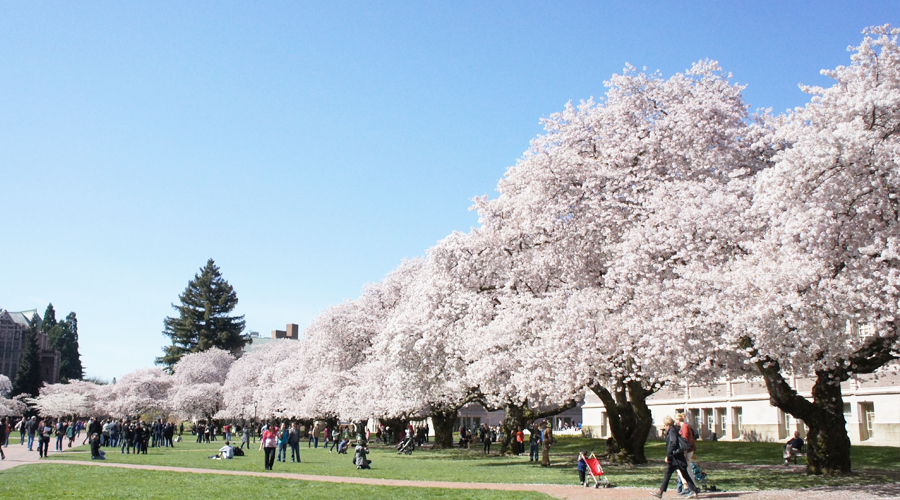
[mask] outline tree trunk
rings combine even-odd
[[[500,454],[502,456],[511,452],[510,448],[515,438],[515,433],[519,428],[524,429],[528,423],[526,413],[523,406],[513,405],[507,405],[505,409],[505,416],[502,423],[503,433],[503,439],[501,443]]]
[[[441,411],[432,413],[431,418],[435,436],[434,447],[436,449],[442,448],[449,449],[453,447],[453,435],[458,413],[457,411]]]
[[[606,410],[611,434],[620,448],[620,452],[610,459],[621,463],[640,464],[647,463],[644,448],[652,426],[652,414],[645,401],[654,391],[646,390],[639,381],[630,381],[616,386],[614,394],[600,384],[596,384],[590,388],[602,401]]]
[[[852,373],[863,374],[873,372],[893,359],[892,348],[897,339],[892,336],[872,338],[845,360],[839,360],[834,368],[815,371],[816,379],[812,391],[812,402],[800,396],[783,377],[779,363],[758,353],[750,337],[744,337],[739,345],[757,359],[755,365],[765,381],[770,397],[771,404],[799,419],[808,427],[807,442],[807,474],[841,475],[851,472],[850,441],[846,431],[840,383],[849,379]]]

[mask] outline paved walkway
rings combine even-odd
[[[29,452],[14,439],[9,447],[3,448],[8,457],[0,463],[0,471],[23,464],[46,463],[151,470],[170,472],[268,477],[297,480],[404,487],[416,487],[540,492],[559,499],[578,500],[612,500],[649,499],[649,490],[645,488],[623,488],[597,489],[563,485],[484,483],[472,483],[400,480],[268,472],[233,471],[161,466],[125,464],[97,461],[90,462],[62,460],[40,461],[36,451]],[[800,490],[772,490],[756,492],[718,492],[700,494],[701,498],[716,499],[761,500],[879,500],[900,497],[900,483],[890,485]],[[663,498],[680,498],[671,490]]]

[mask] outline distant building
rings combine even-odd
[[[33,317],[37,316],[37,325],[39,329],[42,321],[36,310],[12,312],[0,308],[0,374],[6,375],[14,382],[21,356],[24,332],[30,325]],[[41,377],[44,382],[50,384],[59,383],[60,355],[59,351],[49,348],[49,339],[45,333],[41,332],[38,335],[38,344],[41,351]]]
[[[729,441],[770,441],[785,442],[796,430],[805,439],[807,430],[804,423],[770,404],[770,397],[762,379],[746,380],[724,380],[708,386],[682,385],[669,385],[651,396],[647,402],[653,416],[654,434],[659,437],[664,416],[683,412],[703,439],[713,439]],[[890,372],[877,377],[870,375],[859,375],[841,384],[846,428],[852,445],[900,446],[900,373]],[[588,390],[583,408],[584,429],[596,438],[604,438],[610,435],[609,423],[604,405],[594,393]],[[812,379],[788,376],[788,383],[802,396],[811,399]]]
[[[299,340],[299,326],[296,324],[287,324],[285,330],[273,330],[271,333],[271,337],[261,337],[259,333],[254,331],[250,331],[250,337],[252,342],[244,347],[244,352],[252,352],[273,341],[279,339]]]

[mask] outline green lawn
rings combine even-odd
[[[449,500],[547,500],[552,497],[538,493],[468,490],[409,488],[312,482],[273,478],[211,475],[48,464],[21,466],[0,472],[0,499],[152,499],[205,500],[227,498],[264,498],[268,500],[325,499],[363,498],[367,499],[408,499],[431,498]]]
[[[576,484],[575,462],[579,448],[599,450],[605,448],[603,441],[569,437],[559,439],[553,450],[553,467],[543,468],[523,457],[486,456],[475,450],[418,450],[411,456],[398,456],[391,447],[371,446],[372,470],[356,470],[351,463],[352,455],[338,455],[321,449],[311,449],[301,446],[302,464],[275,462],[275,472],[294,472],[307,474],[351,476],[393,479],[480,482],[567,484]],[[886,483],[900,481],[900,448],[854,447],[852,452],[855,474],[840,478],[828,478],[809,476],[795,468],[781,468],[781,446],[777,443],[737,443],[700,441],[698,445],[698,461],[709,475],[710,483],[724,490],[744,490]],[[175,449],[151,449],[147,455],[125,455],[111,451],[106,454],[109,462],[252,471],[263,471],[263,455],[256,445],[248,452],[248,456],[226,461],[207,459],[224,443],[220,441],[212,444],[178,443]],[[650,464],[639,466],[606,466],[605,470],[612,482],[620,486],[657,487],[663,474],[664,447],[662,442],[650,442],[647,446],[647,454]],[[85,448],[75,448],[55,457],[74,460],[90,460]],[[745,467],[740,464],[773,466],[769,468]]]

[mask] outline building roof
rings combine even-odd
[[[40,327],[42,322],[42,320],[36,309],[31,310],[22,311],[18,312],[4,311],[7,312],[12,320],[24,328],[28,328],[31,324],[31,319],[37,314],[37,326]]]

